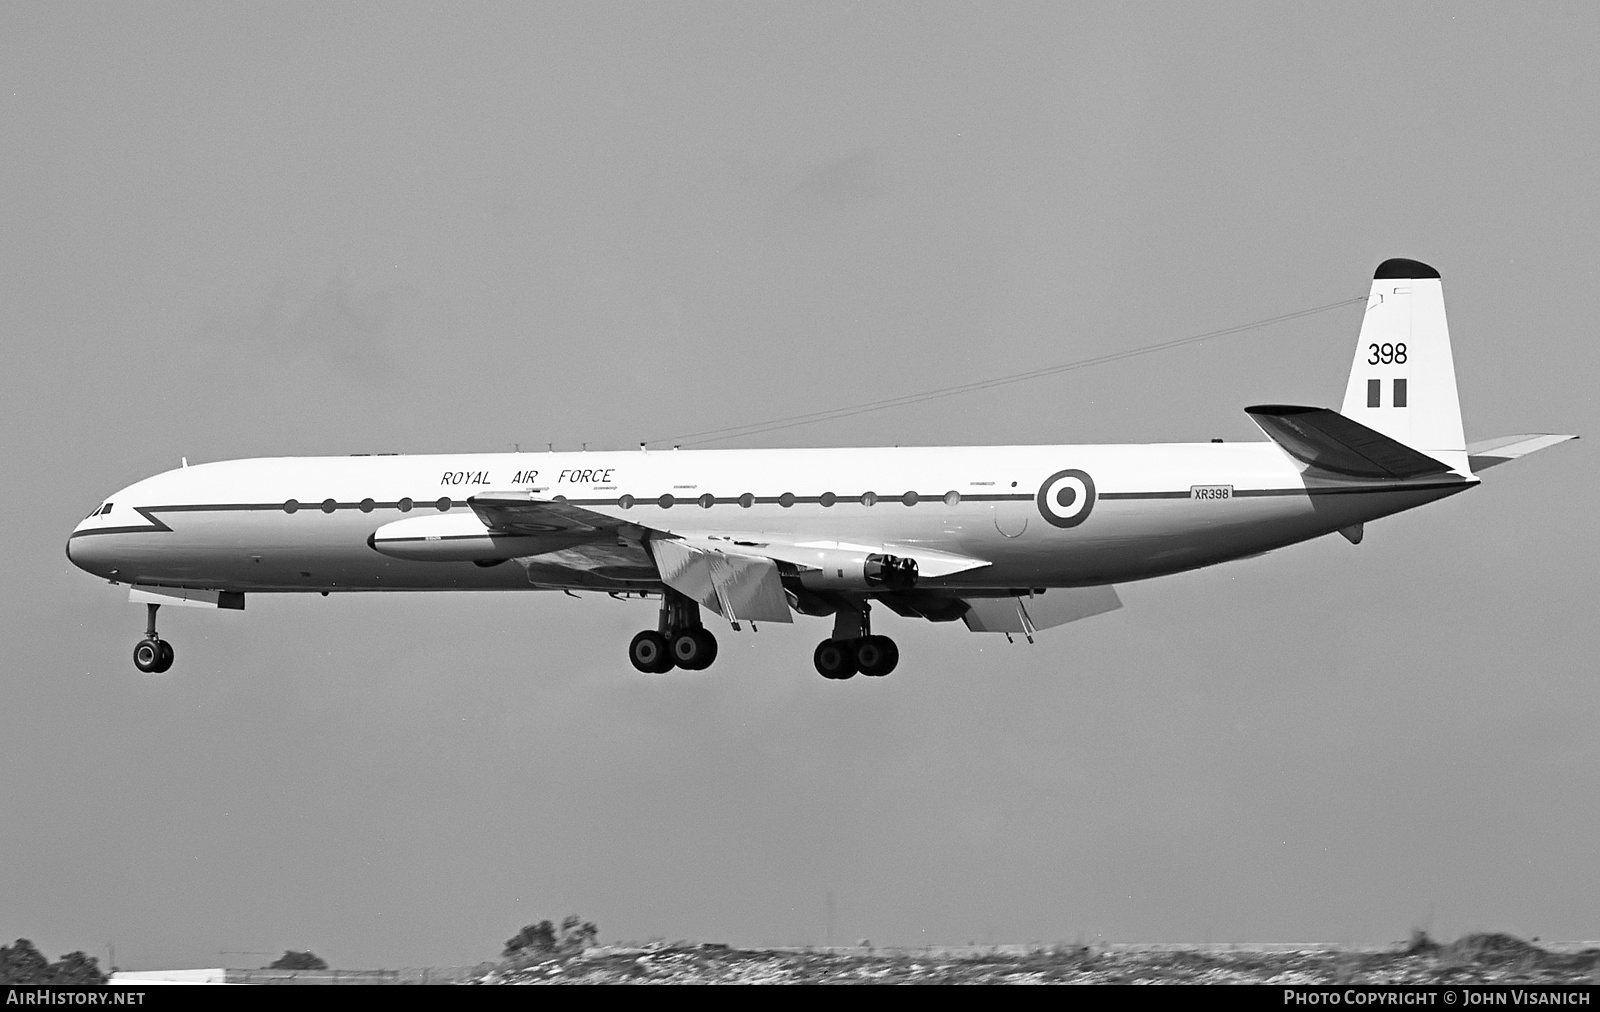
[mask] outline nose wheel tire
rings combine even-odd
[[[134,651],[134,662],[137,669],[146,673],[162,673],[170,669],[174,660],[174,651],[169,642],[148,637],[137,644]]]
[[[629,656],[630,661],[637,670],[645,673],[660,674],[671,670],[675,663],[673,653],[666,637],[655,630],[646,630],[636,635],[630,643]]]
[[[818,672],[825,678],[838,680],[849,679],[857,673],[857,667],[854,650],[850,641],[838,641],[829,639],[820,642],[814,653],[814,664]]]
[[[856,666],[863,675],[878,677],[887,675],[895,669],[899,659],[898,648],[891,638],[874,635],[861,638],[856,642],[854,656]]]
[[[712,632],[703,628],[681,631],[671,639],[671,657],[678,667],[688,670],[702,670],[708,667],[715,661],[718,650],[717,642]]]

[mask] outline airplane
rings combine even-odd
[[[73,565],[129,589],[129,601],[147,605],[147,627],[133,654],[140,672],[163,673],[174,664],[173,646],[155,631],[161,605],[242,609],[248,593],[542,590],[659,598],[658,624],[631,639],[628,658],[641,673],[706,669],[717,658],[717,637],[701,622],[704,609],[731,625],[792,622],[794,614],[833,618],[833,630],[813,651],[815,669],[827,679],[888,675],[900,659],[895,641],[872,630],[872,605],[931,622],[962,622],[970,631],[1025,635],[1120,608],[1116,585],[1249,557],[1336,532],[1358,545],[1366,523],[1470,490],[1483,470],[1577,436],[1529,434],[1465,443],[1439,272],[1415,260],[1389,259],[1375,273],[1341,410],[1269,403],[1245,408],[1267,441],[1157,444],[755,449],[285,457],[188,464],[119,489],[76,526],[65,548]]]

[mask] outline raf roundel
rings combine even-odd
[[[1036,497],[1037,506],[1044,519],[1053,526],[1060,528],[1076,527],[1087,519],[1095,503],[1096,493],[1094,481],[1085,471],[1074,469],[1058,471],[1043,482]]]

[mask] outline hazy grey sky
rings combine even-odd
[[[1490,472],[1483,489],[1371,526],[1359,548],[1332,537],[1250,561],[1124,588],[1125,609],[1020,644],[886,616],[904,659],[892,678],[830,683],[810,669],[823,620],[722,637],[722,660],[708,673],[642,677],[624,659],[628,636],[654,621],[650,605],[544,595],[253,596],[246,613],[163,613],[179,664],[156,678],[131,667],[143,611],[67,563],[62,545],[77,520],[118,487],[189,457],[612,446],[942,386],[1183,336],[1362,294],[1380,259],[1412,256],[1442,270],[1469,439],[1538,430],[1596,434],[1600,8],[1593,4],[865,4],[223,5],[10,3],[0,9],[0,385],[7,491],[0,697],[0,939],[30,936],[51,955],[114,941],[124,967],[216,964],[219,950],[313,949],[339,967],[444,964],[489,958],[522,923],[577,911],[609,938],[821,943],[827,892],[836,895],[837,938],[893,944],[1044,940],[1394,940],[1414,928],[1600,938],[1597,548],[1593,444],[1574,443]],[[1263,332],[958,399],[780,433],[734,446],[1258,439],[1241,407],[1263,401],[1339,404],[1361,312],[1352,307]]]

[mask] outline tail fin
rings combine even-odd
[[[1453,362],[1439,273],[1430,266],[1407,259],[1393,259],[1383,262],[1376,271],[1341,413],[1346,417],[1443,462],[1463,473],[1469,473]]]

